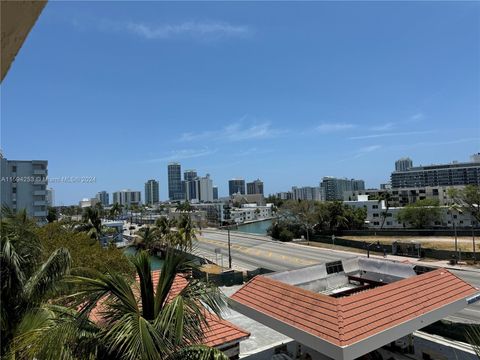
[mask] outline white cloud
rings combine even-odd
[[[150,163],[176,161],[184,159],[196,158],[205,156],[213,154],[217,152],[217,150],[208,149],[207,147],[202,149],[183,149],[171,151],[170,154],[160,158],[146,160],[143,162]]]
[[[409,120],[414,122],[417,121],[423,120],[425,117],[425,115],[421,112],[419,112],[415,114],[410,117]]]
[[[183,133],[180,137],[180,141],[188,142],[191,141],[196,141],[210,139],[232,142],[237,141],[262,139],[275,137],[287,131],[272,128],[271,124],[268,122],[260,123],[245,127],[240,123],[235,123],[223,128],[224,129],[207,131],[196,133]]]
[[[371,127],[371,130],[374,131],[384,131],[391,130],[396,125],[392,122],[387,122],[387,123],[380,125]]]
[[[414,131],[410,132],[394,132],[375,134],[364,135],[351,137],[348,139],[353,140],[367,139],[378,138],[386,137],[401,136],[409,136],[427,134],[433,133],[435,131]]]
[[[250,33],[251,29],[245,25],[233,25],[226,22],[198,22],[191,21],[175,24],[170,24],[150,25],[143,23],[139,23],[131,22],[126,25],[126,29],[130,32],[149,40],[156,39],[166,39],[181,36],[185,36],[203,38],[210,38],[233,37],[244,36]]]
[[[351,129],[356,127],[356,125],[348,123],[323,123],[316,127],[316,131],[320,132],[321,133],[329,133],[343,131]]]

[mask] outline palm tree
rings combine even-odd
[[[33,224],[23,211],[17,214],[5,208],[2,212],[3,217],[1,223],[2,230],[0,259],[1,267],[1,300],[0,304],[1,326],[1,344],[0,357],[6,357],[12,350],[13,340],[21,329],[21,324],[34,313],[38,312],[47,302],[58,287],[61,280],[69,271],[71,260],[69,252],[65,248],[56,249],[43,264],[40,263],[41,247],[38,239],[33,232]]]
[[[160,250],[162,244],[160,232],[158,228],[146,226],[138,231],[136,241],[135,239],[137,249],[143,249],[152,254],[156,253],[156,251]]]
[[[82,359],[107,359],[116,358],[128,360],[198,359],[207,360],[225,360],[229,358],[217,350],[201,345],[207,324],[205,305],[218,317],[225,304],[223,295],[217,288],[189,278],[185,287],[177,294],[172,293],[172,286],[177,276],[186,276],[184,272],[190,268],[184,257],[168,252],[157,285],[153,282],[149,255],[141,250],[132,260],[135,267],[139,281],[134,288],[122,275],[114,273],[99,274],[96,278],[76,277],[71,280],[80,290],[76,295],[76,304],[80,304],[79,313],[60,311],[61,316],[50,316],[42,332],[31,329],[22,335],[19,348],[27,353],[31,358],[54,359],[59,353],[59,345],[63,354],[79,353],[77,345],[81,343]],[[100,318],[96,325],[88,320],[94,308]]]
[[[183,216],[178,223],[177,227],[178,235],[178,241],[177,245],[181,250],[190,251],[192,248],[194,240],[197,240],[195,226],[191,220],[190,216]]]
[[[387,191],[386,191],[381,194],[380,194],[378,198],[378,203],[380,204],[383,200],[385,204],[385,211],[381,211],[382,221],[380,229],[381,230],[382,230],[384,226],[390,205],[390,200],[391,202],[392,198],[391,194]]]
[[[480,325],[474,324],[472,324],[467,327],[466,336],[468,342],[473,348],[473,349],[480,360]]]
[[[89,207],[85,209],[82,218],[83,223],[79,231],[84,231],[88,233],[91,238],[94,239],[99,240],[102,235],[102,229],[100,213],[96,208]]]
[[[120,215],[122,212],[122,205],[121,205],[118,203],[114,203],[111,208],[110,211],[110,217],[113,219]]]

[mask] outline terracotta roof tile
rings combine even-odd
[[[347,297],[335,298],[323,294],[319,294],[277,281],[265,276],[257,276],[245,285],[232,296],[233,300],[321,338],[339,346],[349,345],[365,338],[453,302],[478,292],[475,288],[444,269],[438,269],[424,274],[400,280],[383,286],[353,294]]]

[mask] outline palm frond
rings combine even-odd
[[[474,324],[471,325],[470,324],[466,332],[466,337],[468,341],[468,342],[473,348],[478,358],[480,359],[480,325]]]
[[[64,277],[68,272],[70,268],[71,262],[70,254],[66,248],[59,248],[51,254],[49,258],[31,278],[26,282],[24,290],[26,299],[32,303],[39,303],[49,291],[53,290],[58,285],[58,281]]]
[[[154,320],[154,313],[155,309],[153,284],[152,280],[151,267],[150,259],[148,253],[144,251],[140,251],[136,256],[132,258],[132,262],[136,268],[139,279],[139,283],[141,292],[142,312],[144,317],[149,320]]]

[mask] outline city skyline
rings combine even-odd
[[[178,4],[164,3],[61,3],[49,2],[2,84],[2,150],[8,159],[44,159],[49,161],[49,176],[94,176],[97,182],[88,184],[53,184],[57,204],[73,204],[102,190],[112,192],[126,188],[142,190],[146,179],[159,179],[161,200],[167,199],[166,165],[172,161],[181,162],[184,169],[192,168],[210,174],[221,196],[228,193],[228,179],[238,176],[250,181],[260,177],[265,184],[265,194],[289,190],[293,186],[316,186],[324,176],[364,179],[368,188],[388,181],[396,160],[408,155],[416,165],[468,160],[469,155],[477,152],[480,135],[478,99],[480,95],[478,80],[479,62],[478,7],[471,3],[305,3],[301,4],[221,3]],[[92,142],[98,133],[104,136]]]

